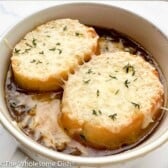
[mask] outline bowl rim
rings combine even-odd
[[[21,133],[18,129],[14,127],[15,121],[8,120],[2,112],[2,108],[0,108],[0,122],[7,131],[21,144],[25,147],[49,159],[54,160],[58,160],[58,159],[78,164],[88,165],[92,165],[99,164],[97,165],[116,163],[123,162],[129,160],[134,159],[138,157],[143,156],[164,144],[167,141],[168,137],[168,131],[164,131],[164,132],[158,139],[136,151],[134,151],[127,153],[123,153],[116,155],[103,156],[95,157],[90,157],[74,156],[67,154],[51,150],[39,144],[28,137],[23,133]],[[62,3],[38,10],[27,16],[20,19],[13,25],[4,33],[2,35],[0,41],[4,40],[3,39],[14,27],[27,20],[30,19],[41,12],[47,11],[53,8],[58,8],[63,7],[70,6],[89,5],[116,9],[121,10],[132,15],[134,15],[138,18],[146,22],[155,28],[161,35],[164,38],[168,41],[168,39],[167,34],[162,32],[156,25],[152,23],[148,20],[131,11],[128,10],[114,5],[97,2],[69,2],[67,3]]]

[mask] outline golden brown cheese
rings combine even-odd
[[[11,60],[12,62],[12,67],[14,74],[15,80],[18,84],[21,87],[28,90],[37,90],[41,91],[58,90],[62,84],[62,80],[67,79],[68,73],[74,70],[78,64],[81,64],[85,61],[90,59],[93,53],[94,55],[97,50],[97,44],[98,36],[95,31],[92,27],[88,27],[78,22],[78,20],[66,19],[57,19],[59,20],[54,20],[40,26],[30,32],[15,46]]]
[[[73,75],[70,75],[68,80],[65,84],[62,105],[61,115],[60,120],[62,125],[72,137],[82,137],[86,143],[98,148],[104,148],[115,149],[120,147],[125,144],[131,144],[137,141],[140,135],[142,129],[146,128],[155,118],[163,102],[163,87],[159,79],[158,74],[155,68],[147,62],[141,56],[132,55],[127,52],[117,52],[104,54],[99,56],[93,57],[91,61],[82,65]]]

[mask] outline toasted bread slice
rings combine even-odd
[[[78,20],[66,19],[60,19],[51,21],[38,27],[29,33],[15,46],[11,60],[12,62],[12,68],[14,73],[14,77],[19,86],[25,89],[30,90],[45,91],[58,90],[62,84],[62,80],[67,79],[68,73],[73,71],[78,65],[83,63],[84,61],[88,61],[91,57],[97,50],[97,45],[98,36],[95,31],[92,27],[88,27],[78,22]]]
[[[86,140],[84,142],[97,148],[117,149],[126,144],[131,144],[137,141],[140,136],[143,129],[146,129],[153,120],[160,110],[159,110],[163,103],[163,93],[164,95],[163,87],[159,79],[157,71],[152,65],[145,61],[142,57],[130,54],[126,52],[117,52],[104,54],[99,56],[93,57],[91,61],[80,66],[78,70],[74,74],[70,75],[68,80],[65,84],[60,117],[60,122],[64,128],[69,134],[71,136],[78,139],[81,137]]]

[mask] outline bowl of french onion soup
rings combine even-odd
[[[0,43],[1,63],[0,69],[1,73],[0,98],[0,118],[3,125],[19,143],[22,150],[32,158],[38,161],[43,160],[50,160],[54,161],[61,160],[80,166],[85,165],[106,167],[142,156],[155,149],[165,142],[168,138],[168,117],[166,113],[167,109],[167,92],[168,68],[167,64],[168,42],[167,37],[148,21],[130,12],[123,9],[107,5],[92,3],[74,3],[55,6],[43,10],[31,15],[18,23],[9,30],[3,37]]]

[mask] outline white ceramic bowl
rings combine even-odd
[[[122,9],[113,6],[91,3],[75,3],[71,4],[67,4],[56,6],[43,10],[32,15],[23,20],[16,25],[6,33],[3,38],[7,40],[12,47],[28,32],[36,26],[40,24],[44,23],[50,20],[60,18],[70,18],[79,19],[83,23],[90,25],[98,26],[108,28],[113,28],[129,36],[133,39],[139,43],[151,53],[159,64],[167,80],[168,80],[168,68],[167,64],[168,60],[168,40],[165,35],[156,28],[156,27],[146,20],[134,14]],[[163,144],[168,138],[168,115],[166,114],[159,127],[150,138],[149,138],[143,143],[135,148],[122,153],[111,156],[98,157],[80,157],[68,155],[50,150],[38,144],[29,138],[25,135],[18,129],[16,124],[12,121],[5,103],[4,87],[4,83],[6,75],[7,70],[10,62],[11,51],[4,41],[3,39],[0,43],[0,54],[1,58],[0,75],[0,112],[0,119],[3,125],[15,138],[19,143],[22,149],[31,157],[37,160],[63,160],[73,162],[79,165],[95,166],[99,165],[105,167],[109,165],[113,165],[117,163],[122,163],[128,160],[139,157],[146,154],[151,151]]]

